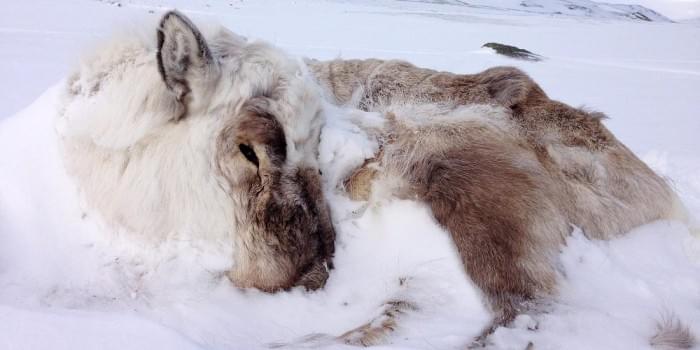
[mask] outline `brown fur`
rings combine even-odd
[[[243,186],[248,189],[244,194],[248,209],[248,219],[253,231],[251,239],[246,242],[247,251],[258,256],[261,266],[245,270],[245,276],[234,276],[233,280],[242,280],[256,288],[271,291],[300,284],[310,290],[322,287],[327,278],[334,250],[335,233],[331,223],[328,208],[323,199],[319,172],[314,169],[285,169],[286,153],[286,143],[282,126],[268,110],[269,102],[263,96],[249,100],[243,107],[243,113],[221,132],[217,141],[218,168],[221,174],[231,181],[230,186]],[[258,159],[257,167],[240,183],[235,183],[227,169],[231,157],[243,157],[238,145],[249,145],[254,149]],[[271,266],[276,272],[273,279],[269,279]]]
[[[450,232],[470,277],[482,291],[494,312],[494,321],[477,340],[480,345],[496,327],[508,324],[519,314],[556,292],[556,256],[574,224],[592,238],[608,239],[652,220],[675,217],[678,201],[669,186],[614,137],[601,122],[602,115],[571,107],[550,99],[527,75],[515,68],[496,67],[474,75],[460,75],[419,68],[405,62],[372,60],[309,62],[319,81],[340,104],[357,103],[362,109],[390,113],[380,140],[390,140],[382,145],[382,152],[366,166],[355,171],[344,183],[354,197],[366,199],[373,182],[401,178],[404,182],[396,186],[394,194],[406,198],[416,198],[428,204],[438,222]]]
[[[536,144],[543,133],[554,127],[566,140],[567,145],[584,145],[590,149],[600,148],[610,143],[614,138],[599,121],[602,114],[591,114],[549,99],[543,90],[528,76],[515,67],[495,67],[477,74],[463,75],[420,68],[404,61],[367,59],[369,60],[341,60],[322,62],[312,60],[307,62],[321,84],[326,87],[338,104],[357,103],[363,110],[378,105],[385,105],[397,97],[404,100],[413,99],[429,102],[451,103],[457,105],[482,104],[492,104],[510,108],[513,112],[513,118],[523,129],[532,143]],[[353,101],[354,91],[361,91],[360,101]]]

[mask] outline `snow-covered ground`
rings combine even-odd
[[[447,234],[435,225],[428,211],[419,204],[405,201],[374,203],[365,210],[336,193],[329,193],[339,236],[335,268],[325,289],[311,294],[297,290],[273,295],[235,289],[218,273],[231,261],[219,247],[192,242],[168,242],[156,247],[124,237],[106,236],[95,218],[84,209],[61,165],[52,120],[56,112],[58,88],[49,89],[68,73],[82,51],[115,31],[155,22],[164,9],[177,7],[200,23],[220,22],[241,35],[268,40],[292,53],[321,59],[366,57],[401,58],[425,67],[467,73],[498,65],[516,65],[533,76],[553,98],[605,112],[610,118],[605,124],[635,152],[674,184],[693,216],[700,217],[700,39],[700,26],[692,23],[645,22],[606,16],[552,15],[549,6],[539,13],[512,10],[516,1],[496,1],[498,9],[453,4],[449,1],[198,1],[133,0],[129,1],[43,1],[0,2],[0,154],[0,349],[73,349],[77,348],[132,349],[257,349],[276,343],[292,343],[291,348],[305,345],[295,341],[311,333],[338,335],[377,316],[384,301],[403,297],[416,303],[420,310],[408,313],[384,347],[420,349],[462,348],[490,319],[475,289],[466,277]],[[532,320],[522,317],[513,328],[498,330],[492,338],[497,348],[522,349],[531,341],[537,349],[645,349],[657,321],[673,313],[700,336],[700,243],[682,223],[654,222],[611,242],[592,242],[575,233],[560,258],[566,277],[551,311]],[[324,127],[321,158],[328,179],[350,162],[358,160],[371,146],[340,118]],[[486,42],[499,42],[525,48],[547,58],[541,62],[513,61],[479,47]],[[322,337],[315,345],[331,348],[346,347]],[[536,320],[537,331],[526,329]]]

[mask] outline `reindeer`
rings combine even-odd
[[[516,68],[496,67],[474,75],[461,75],[419,68],[405,61],[364,60],[306,61],[329,97],[337,104],[348,105],[385,116],[384,126],[377,127],[358,121],[381,144],[378,153],[349,175],[342,185],[352,198],[362,200],[383,194],[417,200],[427,204],[439,224],[449,231],[460,254],[467,273],[482,293],[495,316],[472,346],[485,346],[488,337],[497,327],[508,325],[518,314],[536,311],[555,294],[558,279],[557,260],[560,248],[575,227],[580,228],[590,239],[612,239],[637,226],[659,219],[684,219],[685,212],[676,195],[666,182],[641,161],[602,124],[603,114],[574,108],[553,100],[528,76]],[[339,337],[349,344],[374,345],[396,327],[398,316],[417,307],[409,302],[391,300],[378,318]],[[683,348],[692,347],[693,338],[688,330],[671,322],[661,326],[655,339],[666,340],[656,345]]]
[[[235,262],[227,275],[239,287],[252,287],[271,292],[296,286],[314,289],[322,287],[332,266],[335,233],[321,189],[317,152],[320,129],[324,119],[319,91],[302,62],[263,42],[249,42],[222,28],[214,29],[207,37],[179,12],[171,11],[164,15],[157,30],[157,40],[133,35],[112,42],[85,59],[67,81],[62,101],[59,124],[65,165],[87,202],[111,227],[154,240],[170,239],[207,240],[231,244]]]
[[[494,321],[482,334],[480,342],[492,331],[556,292],[558,250],[575,224],[591,238],[609,239],[651,220],[678,217],[682,210],[672,190],[600,123],[602,116],[552,101],[528,76],[512,68],[498,68],[474,75],[456,75],[417,68],[405,62],[370,60],[364,61],[308,62],[313,74],[307,71],[305,64],[262,42],[249,42],[220,27],[206,36],[179,12],[166,12],[157,30],[157,41],[131,36],[111,43],[83,61],[81,68],[68,79],[61,104],[59,126],[65,165],[87,201],[110,226],[152,239],[205,239],[232,243],[235,263],[227,274],[236,285],[273,292],[295,286],[317,289],[323,286],[332,267],[335,234],[323,195],[316,156],[320,129],[324,119],[321,94],[313,75],[338,103],[356,102],[361,109],[381,112],[387,117],[383,128],[366,128],[383,143],[380,152],[344,182],[352,197],[365,198],[383,184],[392,189],[392,195],[423,201],[431,208],[438,222],[451,233],[470,277],[483,292],[494,312]],[[394,327],[399,314],[414,307],[410,302],[390,301],[381,322],[369,323],[341,337],[366,346]],[[680,337],[667,328],[660,331],[661,344],[671,344]]]

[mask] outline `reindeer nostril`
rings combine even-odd
[[[239,149],[246,159],[255,165],[256,167],[259,166],[259,161],[255,152],[251,146],[244,144],[239,144]]]

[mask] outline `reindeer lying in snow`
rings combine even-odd
[[[313,289],[323,286],[334,250],[335,235],[322,193],[316,155],[323,114],[319,88],[303,65],[265,43],[250,43],[223,29],[206,37],[179,13],[169,11],[160,22],[157,45],[134,37],[113,43],[86,60],[67,82],[60,123],[66,166],[90,204],[111,225],[149,237],[231,241],[235,263],[228,275],[236,285],[274,291],[298,285]],[[677,217],[683,211],[670,188],[623,145],[600,123],[600,116],[550,100],[526,75],[512,68],[497,68],[474,75],[456,75],[421,69],[402,62],[370,60],[308,63],[317,77],[340,104],[358,96],[361,109],[384,112],[387,122],[379,129],[367,128],[383,142],[380,153],[345,181],[352,197],[366,198],[374,185],[389,184],[395,195],[427,202],[438,222],[451,233],[469,275],[483,292],[496,315],[492,325],[484,331],[484,336],[555,292],[557,251],[575,224],[591,238],[608,239],[651,220]],[[370,323],[342,337],[365,345],[392,328],[395,316],[413,305],[399,301],[389,303],[384,322]],[[661,345],[690,342],[690,336],[662,328]],[[416,98],[430,103],[405,102]]]
[[[380,150],[374,159],[369,159],[345,181],[345,188],[355,199],[367,199],[375,188],[395,196],[423,201],[431,208],[437,221],[450,232],[469,276],[484,294],[494,314],[493,321],[477,340],[477,346],[497,327],[509,324],[520,313],[530,311],[556,292],[558,273],[556,266],[559,250],[574,226],[579,227],[591,239],[610,239],[645,223],[660,219],[684,219],[684,209],[670,187],[611,134],[600,121],[604,115],[574,108],[548,98],[541,88],[520,70],[507,67],[493,68],[475,75],[458,75],[419,68],[402,61],[370,60],[308,61],[320,82],[338,104],[356,104],[365,111],[378,111],[386,117],[383,127],[366,129],[380,141]],[[395,318],[412,305],[391,301],[380,318],[345,335],[344,339],[366,345],[375,342],[395,327]],[[692,347],[692,338],[687,330],[668,324],[656,339],[664,338],[669,346]]]
[[[224,29],[205,38],[190,21],[177,12],[168,12],[163,18],[158,29],[158,42],[132,37],[115,41],[84,61],[78,71],[68,79],[60,123],[66,165],[70,174],[75,178],[89,205],[97,209],[106,222],[131,232],[154,238],[207,239],[232,244],[235,263],[228,275],[236,285],[271,291],[302,284],[312,290],[325,284],[334,250],[334,231],[321,190],[317,156],[320,129],[323,119],[318,88],[309,77],[304,65],[265,43],[248,43]]]

